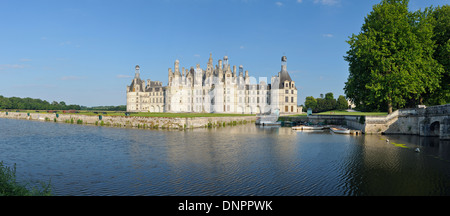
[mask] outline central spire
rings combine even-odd
[[[138,79],[140,78],[140,69],[139,65],[136,65],[135,70],[135,78]]]

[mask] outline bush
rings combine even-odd
[[[50,184],[44,185],[46,184],[41,183],[42,190],[37,189],[39,188],[33,187],[30,191],[26,186],[17,182],[16,177],[16,165],[12,168],[7,167],[3,165],[3,162],[0,162],[0,196],[50,196],[51,194],[50,188]]]

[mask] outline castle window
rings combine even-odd
[[[285,97],[285,102],[289,102],[289,97]]]

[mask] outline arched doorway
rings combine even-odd
[[[243,106],[238,106],[237,109],[237,113],[244,113],[244,111],[242,107]]]
[[[430,136],[439,136],[440,134],[440,125],[439,121],[437,121],[433,122],[430,126]]]

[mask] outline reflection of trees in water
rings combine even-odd
[[[421,153],[424,153],[441,158],[441,159],[450,160],[450,140],[443,140],[438,137],[427,137],[415,135],[385,135],[389,140],[398,143],[406,144],[407,147],[415,149],[420,147]]]

